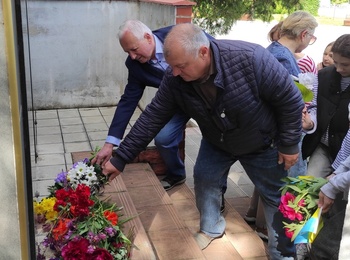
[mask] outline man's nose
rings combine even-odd
[[[173,68],[173,73],[172,71],[173,75],[174,76],[178,76],[181,72],[181,70],[176,68]]]
[[[131,53],[130,51],[129,55],[132,60],[135,60],[137,55],[135,53]]]

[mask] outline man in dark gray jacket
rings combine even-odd
[[[133,128],[121,144],[114,157],[105,165],[103,172],[112,179],[122,172],[126,164],[131,161],[144,148],[175,113],[182,111],[198,123],[203,136],[194,170],[194,177],[196,204],[200,214],[200,232],[195,234],[195,239],[202,249],[206,248],[213,239],[221,237],[225,230],[225,220],[220,211],[221,196],[220,179],[227,176],[228,170],[238,159],[262,197],[269,235],[269,255],[271,259],[293,259],[295,252],[293,244],[284,234],[282,216],[278,209],[280,194],[279,188],[283,185],[281,178],[287,176],[287,170],[296,163],[299,151],[298,144],[301,134],[301,117],[304,106],[300,92],[291,80],[289,74],[271,54],[261,46],[241,41],[217,40],[209,40],[199,27],[189,24],[181,24],[174,27],[167,36],[164,45],[164,55],[169,65],[155,98],[136,122]]]

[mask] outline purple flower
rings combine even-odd
[[[113,237],[115,233],[115,229],[112,227],[106,227],[105,230],[107,234],[111,237]]]
[[[100,238],[98,235],[96,235],[93,237],[93,241],[92,239],[93,243],[95,243],[96,244],[100,242],[101,239]]]
[[[47,257],[43,254],[39,253],[37,255],[37,260],[45,260],[46,258]]]
[[[48,238],[45,238],[42,242],[43,246],[48,247],[50,242]]]
[[[103,240],[107,238],[106,234],[102,233],[99,233],[98,235],[101,240]]]
[[[65,183],[66,181],[67,172],[63,172],[62,170],[62,172],[58,174],[55,180],[56,183]]]
[[[64,239],[69,240],[69,239],[74,233],[75,232],[71,230],[67,230],[69,231],[63,236]]]
[[[94,237],[94,233],[91,231],[89,231],[87,235],[87,239],[90,241],[92,241]]]
[[[90,245],[89,244],[87,252],[88,254],[92,254],[93,253],[95,249],[94,246]]]
[[[84,164],[85,162],[85,164],[89,163],[89,159],[87,158],[86,157],[83,161]]]

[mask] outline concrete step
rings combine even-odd
[[[131,164],[126,167],[124,172],[121,176],[138,213],[141,221],[154,249],[158,259],[170,260],[191,259],[205,259],[209,260],[216,259],[268,259],[264,243],[227,200],[224,215],[227,223],[226,232],[222,238],[214,240],[205,250],[201,251],[192,237],[199,229],[199,213],[195,205],[195,200],[193,191],[185,184],[178,186],[167,192],[165,192],[156,176],[148,164]]]
[[[138,213],[144,229],[148,236],[157,258],[161,260],[202,259],[206,259],[194,240],[192,231],[188,227],[184,221],[180,216],[171,199],[165,191],[151,168],[148,164],[133,163],[128,165],[121,176],[125,184],[127,190]],[[140,259],[133,257],[131,259]]]
[[[121,212],[122,216],[119,216],[123,219],[127,218],[132,217],[132,219],[124,224],[124,234],[127,235],[131,232],[133,233],[133,243],[134,245],[131,251],[131,259],[140,260],[153,260],[158,259],[155,254],[153,247],[140,219],[139,214],[133,203],[132,199],[129,194],[124,183],[121,175],[113,180],[110,184],[105,186],[103,196],[102,194],[101,199],[109,199],[112,203],[116,203],[116,205],[123,208]]]

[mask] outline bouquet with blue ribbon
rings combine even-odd
[[[295,244],[306,243],[312,243],[323,225],[321,213],[322,213],[322,209],[318,208],[317,203],[319,191],[322,186],[327,183],[327,180],[323,178],[318,178],[311,176],[299,176],[297,177],[286,177],[282,179],[286,184],[281,189],[281,201],[279,207],[280,212],[284,215],[285,221],[283,222],[286,236],[290,238]]]

